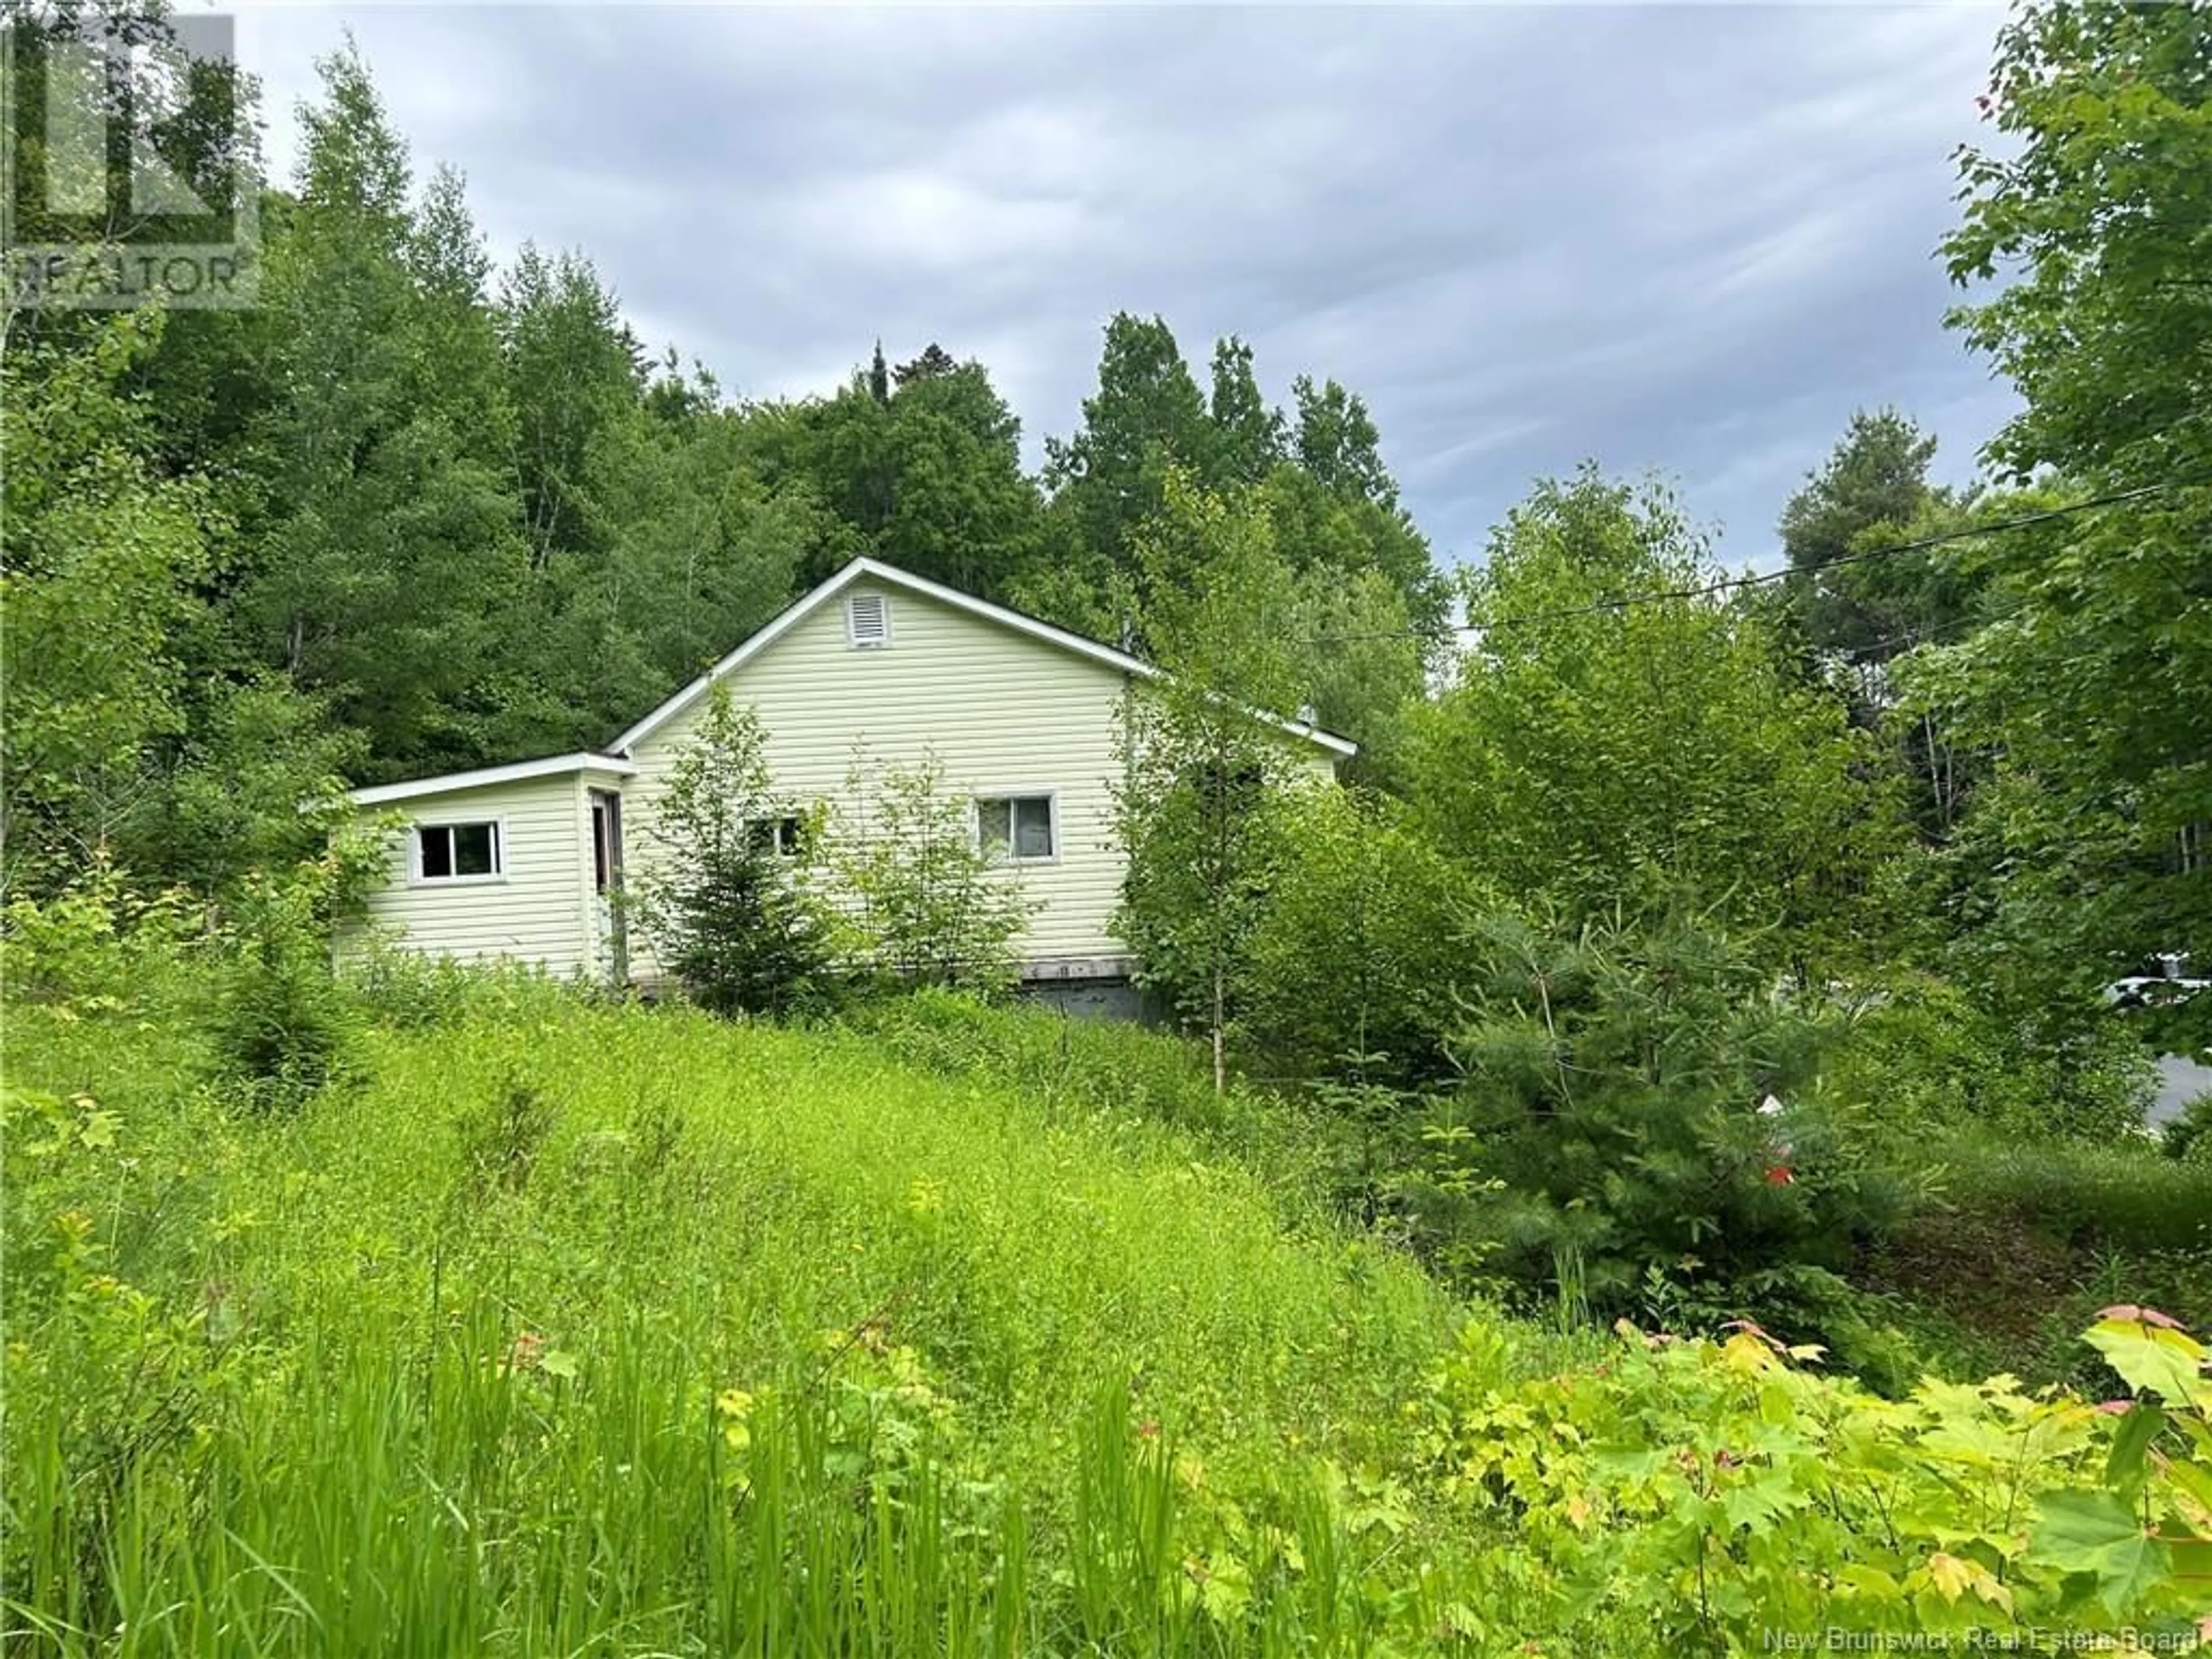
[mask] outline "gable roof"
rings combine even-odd
[[[599,753],[582,752],[350,790],[349,797],[357,805],[374,805],[402,799],[580,772],[597,773],[622,777],[634,776],[637,769],[626,759]]]
[[[1166,671],[1144,659],[995,604],[975,597],[872,558],[862,556],[853,561],[771,620],[710,669],[619,736],[610,747],[623,755],[703,696],[714,683],[758,655],[848,586],[865,577],[914,592],[1135,678],[1164,680]],[[1267,723],[1345,758],[1358,753],[1356,744],[1312,724],[1261,715]]]

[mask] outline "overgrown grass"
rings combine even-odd
[[[1127,1586],[1183,1567],[1158,1555],[1171,1512],[1194,1498],[1170,1443],[1204,1447],[1208,1493],[1254,1482],[1287,1495],[1313,1452],[1352,1467],[1373,1455],[1457,1315],[1419,1273],[1112,1091],[1042,1091],[917,1070],[860,1034],[733,1027],[681,1010],[591,1007],[523,983],[456,1000],[423,1029],[373,1032],[354,1058],[360,1081],[274,1117],[212,1083],[210,1055],[176,1025],[20,1008],[10,1023],[9,1593],[19,1648],[125,1651],[1018,1651],[1046,1634],[1103,1643],[1179,1604]],[[1285,1539],[1327,1521],[1284,1497]]]
[[[1937,1194],[1918,1206],[1866,1264],[1866,1277],[1893,1295],[1887,1310],[1946,1370],[1958,1376],[2005,1370],[2033,1380],[2109,1392],[2112,1376],[2075,1338],[2096,1310],[2115,1303],[2149,1303],[2200,1329],[2212,1324],[2212,1164],[2170,1158],[2146,1137],[2127,1136],[2102,1146],[2054,1138],[2027,1141],[1979,1128],[1927,1137],[1923,1149],[1936,1175]]]
[[[1805,1376],[1778,1388],[1764,1337],[1643,1364],[1644,1339],[1540,1332],[1454,1303],[1407,1261],[1330,1219],[1321,1126],[1258,1094],[1220,1099],[1181,1046],[1141,1032],[926,997],[826,1029],[783,1030],[595,1000],[538,978],[389,965],[357,987],[336,1080],[283,1107],[234,1076],[219,1030],[194,1020],[200,972],[179,957],[162,973],[15,1006],[8,1025],[6,1461],[0,1652],[31,1654],[1297,1655],[1737,1650],[1772,1605],[1897,1626],[1929,1616],[1916,1550],[1847,1504],[1836,1508],[1820,1571],[1787,1557],[1794,1512],[1765,1504],[1767,1463],[1713,1413],[1758,1420],[1814,1490],[1835,1474],[1802,1437],[1893,1407]],[[1747,1489],[1688,1511],[1580,1437],[1520,1434],[1571,1396],[1591,1421],[1664,1420],[1650,1466]],[[2106,1469],[2112,1421],[2063,1403],[2064,1455],[2033,1447],[2045,1486]],[[1932,1536],[1971,1533],[1983,1475],[1923,1451]],[[1585,1465],[1621,1481],[1620,1545],[1582,1521]],[[2161,1568],[2110,1589],[2099,1620],[2177,1605]],[[1896,1577],[1895,1604],[1849,1601],[1844,1564]],[[1941,1424],[1981,1395],[1937,1385],[1910,1411]],[[2045,1431],[1996,1409],[1962,1447]],[[1743,1590],[1723,1607],[1701,1589],[1719,1551]],[[1877,1437],[1857,1475],[1882,1488],[1897,1469]],[[2000,1570],[2025,1547],[2010,1531],[1989,1547]]]
[[[1261,1174],[1273,1191],[1290,1205],[1330,1203],[1340,1163],[1351,1157],[1343,1121],[1234,1079],[1225,1094],[1215,1089],[1209,1060],[1200,1045],[1118,1020],[1073,1018],[1033,1004],[992,1002],[959,993],[927,989],[856,1005],[839,1016],[841,1028],[860,1033],[908,1063],[944,1076],[994,1082],[1076,1114],[1146,1118],[1182,1131]]]

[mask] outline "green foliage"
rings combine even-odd
[[[1896,636],[1908,622],[1926,622],[1892,601],[1899,571],[1896,559],[1852,560],[1867,545],[1868,532],[1880,531],[1895,536],[1918,520],[1935,495],[1926,479],[1936,441],[1893,407],[1875,411],[1857,410],[1823,468],[1811,474],[1785,506],[1778,529],[1790,568],[1785,592],[1796,626],[1813,648],[1853,657],[1895,650]],[[1923,554],[1913,565],[1923,568],[1930,562]]]
[[[1420,695],[1425,656],[1439,644],[1448,596],[1423,536],[1398,503],[1396,485],[1381,459],[1379,434],[1362,399],[1334,381],[1294,380],[1295,422],[1265,402],[1249,344],[1232,334],[1215,343],[1209,393],[1203,395],[1165,321],[1123,313],[1108,323],[1096,393],[1084,402],[1082,427],[1068,440],[1048,439],[1043,482],[1049,494],[1036,559],[1010,588],[1018,603],[1091,636],[1149,645],[1152,612],[1189,589],[1195,566],[1163,571],[1144,550],[1157,520],[1176,520],[1170,477],[1223,497],[1255,491],[1266,505],[1281,556],[1306,587],[1297,617],[1285,606],[1276,624],[1315,653],[1313,666],[1324,669],[1345,656],[1343,634],[1362,635],[1342,675],[1316,675],[1310,690],[1324,721],[1364,740],[1399,700]]]
[[[2087,1141],[2109,1140],[2139,1128],[2153,1079],[2150,1062],[2129,1028],[2104,1009],[2087,1011],[2072,1042],[2054,1043],[2049,1018],[2031,1026],[2002,1018],[1989,1002],[1954,981],[1901,969],[1865,984],[1838,1012],[1843,1022],[1824,1066],[1822,1090],[1834,1098],[1860,1103],[1899,1137],[1974,1124],[2038,1145],[2058,1137]]]
[[[623,422],[636,404],[640,378],[634,341],[623,324],[615,298],[586,258],[569,252],[550,257],[526,242],[501,282],[496,313],[501,366],[512,407],[516,410],[524,532],[533,568],[547,568],[562,555],[584,555],[594,550],[586,469],[602,435]]]
[[[834,821],[831,865],[842,891],[853,900],[861,957],[871,965],[906,985],[963,986],[1002,992],[1012,985],[1019,966],[1016,942],[1035,906],[1023,896],[1017,870],[1003,866],[980,844],[972,799],[946,787],[942,765],[930,750],[911,768],[856,757],[848,780],[848,803]]]
[[[1279,1097],[1237,1079],[1218,1094],[1203,1054],[1185,1040],[1118,1019],[1075,1018],[1021,1002],[986,1002],[970,994],[927,988],[911,995],[871,1000],[840,1011],[840,1023],[870,1037],[915,1068],[975,1083],[1000,1085],[1080,1118],[1152,1120],[1171,1126],[1260,1172],[1295,1225],[1314,1224],[1328,1209],[1333,1166],[1340,1160],[1332,1124],[1324,1115],[1296,1113]]]
[[[2212,1449],[2201,1347],[2159,1316],[2114,1308],[2087,1333],[2137,1392],[2117,1416],[2072,1398],[2030,1395],[2007,1376],[1976,1386],[1926,1382],[1904,1401],[1885,1401],[1801,1369],[1819,1350],[1784,1346],[1753,1325],[1717,1344],[1646,1336],[1623,1323],[1620,1344],[1595,1370],[1505,1388],[1462,1385],[1449,1365],[1439,1374],[1425,1431],[1441,1486],[1476,1516],[1504,1511],[1547,1601],[1584,1620],[1603,1608],[1664,1651],[1770,1651],[1778,1635],[2023,1644],[2035,1630],[2186,1642],[2197,1603],[2183,1565],[2201,1559],[2208,1497],[2203,1459]]]
[[[972,594],[1000,599],[1035,556],[1042,505],[1036,483],[1021,470],[1019,424],[979,362],[959,363],[935,346],[896,373],[896,388],[879,399],[870,383],[858,377],[830,398],[808,402],[796,409],[789,465],[850,533],[826,545],[805,574],[817,581],[853,554],[872,554]]]
[[[1097,392],[1083,403],[1083,428],[1070,440],[1047,440],[1046,483],[1072,511],[1084,544],[1113,565],[1133,564],[1132,538],[1164,505],[1167,476],[1176,465],[1194,471],[1205,468],[1212,446],[1206,403],[1165,320],[1119,313],[1106,325]]]
[[[331,948],[331,922],[374,865],[362,844],[342,839],[325,860],[275,873],[253,871],[241,883],[225,931],[224,951],[206,1014],[207,1030],[219,1066],[264,1107],[294,1109],[349,1071],[359,1035],[359,1012],[333,975]]]
[[[1583,1296],[1600,1315],[1626,1310],[1650,1269],[1692,1288],[1705,1304],[1814,1318],[1836,1273],[1850,1265],[1851,1243],[1889,1219],[1903,1196],[1869,1148],[1862,1115],[1815,1100],[1810,1090],[1822,1030],[1778,995],[1771,972],[1707,919],[1674,912],[1639,924],[1559,930],[1503,913],[1478,920],[1469,941],[1475,972],[1457,988],[1468,1010],[1450,1045],[1464,1074],[1458,1121],[1473,1133],[1481,1170],[1507,1183],[1494,1208],[1501,1270],[1536,1285],[1553,1277],[1563,1253],[1581,1263]]]
[[[337,721],[366,734],[372,775],[392,778],[492,760],[478,711],[494,704],[527,567],[513,482],[515,424],[483,286],[487,262],[451,176],[434,180],[418,214],[410,210],[410,161],[357,53],[350,47],[321,62],[322,99],[303,108],[298,198],[266,251],[261,301],[272,338],[266,386],[246,449],[257,487],[255,537],[237,577],[232,613],[253,661],[325,696]]]
[[[1408,762],[1418,819],[1448,854],[1505,892],[1552,901],[1573,920],[1684,888],[1721,908],[1808,979],[1857,957],[1873,868],[1896,839],[1896,817],[1869,776],[1867,744],[1849,726],[1841,701],[1784,672],[1765,626],[1747,609],[1696,597],[1607,609],[1621,598],[1699,587],[1716,579],[1702,540],[1664,489],[1613,484],[1588,469],[1571,481],[1544,483],[1495,534],[1487,563],[1468,579],[1468,620],[1481,639],[1462,662],[1459,684],[1418,717]]]
[[[623,994],[603,990],[583,980],[556,978],[540,967],[501,961],[478,963],[371,944],[366,949],[349,952],[340,977],[368,1019],[391,1030],[405,1031],[458,1024],[468,1020],[520,1022],[552,1018],[592,998],[615,999]]]
[[[2002,262],[2021,274],[1953,319],[2017,385],[2026,403],[1993,447],[1996,458],[2022,476],[2046,465],[2086,480],[2111,467],[2137,481],[2198,477],[2208,438],[2200,418],[2208,367],[2199,349],[2211,299],[2197,281],[2212,222],[2212,120],[2206,115],[2212,75],[2203,8],[2043,4],[2022,9],[2001,31],[1984,117],[1994,131],[1987,148],[1962,148],[1958,160],[1965,216],[1943,249],[1955,280],[1988,280]]]
[[[9,1623],[57,1652],[316,1652],[403,1641],[426,1650],[1059,1651],[1284,1655],[1338,1651],[1758,1650],[1761,1628],[2176,1630],[2212,1510],[2202,1349],[2154,1314],[2113,1308],[2091,1339],[2136,1399],[2119,1412],[1994,1380],[1884,1401],[1799,1370],[1752,1332],[1723,1344],[1561,1342],[1453,1309],[1399,1258],[1334,1229],[1279,1177],[1163,1121],[1211,1100],[1203,1064],[1166,1038],[930,994],[867,1011],[865,1034],[729,1027],[683,1009],[594,1008],[538,981],[494,975],[457,991],[434,1024],[360,1035],[360,1081],[276,1122],[194,1081],[205,1052],[186,1029],[65,1000],[12,1009],[1,1267],[11,1289],[1,1572]]]
[[[2014,1217],[2076,1249],[2212,1253],[2212,1173],[2200,1163],[2160,1158],[2155,1143],[2139,1134],[2111,1138],[2102,1146],[2057,1143],[1969,1131],[1936,1143],[1929,1152],[1946,1170],[1945,1191],[1949,1204],[1965,1211]]]
[[[352,813],[343,792],[343,769],[359,751],[354,738],[331,727],[321,706],[276,677],[259,676],[217,690],[208,707],[194,712],[192,733],[175,757],[163,786],[130,823],[125,846],[132,868],[159,872],[201,892],[222,894],[257,869],[286,868],[315,859]]]
[[[2174,1158],[2212,1164],[2212,1092],[2198,1095],[2185,1103],[2180,1112],[2163,1126],[2160,1137],[2166,1151]]]
[[[160,476],[146,407],[126,390],[127,376],[161,338],[161,316],[127,314],[103,319],[81,349],[44,343],[8,351],[0,383],[8,551],[0,587],[7,619],[8,718],[0,744],[0,838],[5,886],[53,890],[112,843],[155,788],[148,750],[182,730],[185,714],[178,635],[198,607],[192,589],[208,574],[216,517],[198,483]]]
[[[137,892],[112,865],[97,860],[75,881],[50,896],[38,899],[17,892],[0,912],[0,998],[11,1006],[33,1001],[51,1006],[73,1018],[82,1011],[150,1012],[174,976],[178,957],[191,934],[194,921],[185,894],[174,889],[150,896]]]
[[[632,873],[629,899],[663,970],[675,976],[702,1006],[722,1016],[788,1010],[823,994],[832,963],[828,908],[800,878],[798,859],[778,854],[771,828],[793,811],[795,805],[774,795],[763,755],[764,734],[751,708],[736,707],[725,684],[715,684],[692,735],[680,749],[644,839],[650,847]]]
[[[1289,1443],[1326,1448],[1348,1466],[1420,1371],[1445,1310],[1415,1273],[1308,1213],[1286,1234],[1283,1196],[1200,1140],[1139,1115],[1100,1082],[1047,1101],[989,1071],[941,1080],[887,1060],[879,1040],[721,1025],[685,1011],[498,1004],[499,990],[447,1026],[364,1036],[366,1080],[276,1124],[183,1084],[195,1060],[167,1029],[134,1037],[33,1010],[12,1019],[5,1263],[10,1291],[5,1575],[11,1625],[36,1624],[71,1652],[125,1626],[121,1650],[302,1650],[406,1636],[442,1650],[514,1643],[759,1652],[994,1617],[1050,1648],[1088,1619],[1146,1629],[1164,1616],[1193,1644],[1257,1641],[1270,1604],[1302,1605],[1308,1574],[1257,1575],[1249,1600],[1176,1609],[1255,1552],[1278,1512],[1267,1472]],[[1114,1460],[1136,1458],[1169,1439],[1158,1577],[1130,1573]],[[1353,1599],[1363,1550],[1328,1571],[1328,1595]],[[283,1586],[246,1564],[283,1560]]]
[[[2048,985],[2083,992],[2151,951],[2203,949],[2212,922],[2202,842],[2212,798],[2200,708],[2212,684],[2212,574],[2203,555],[2212,520],[2212,434],[2201,416],[2212,395],[2204,340],[2212,298],[2202,279],[2212,225],[2212,69],[2202,6],[2045,5],[2025,7],[2000,33],[1985,113],[1995,129],[1989,144],[1961,151],[1963,222],[1944,246],[1954,279],[1982,283],[2001,268],[2018,275],[1952,319],[2014,381],[2024,405],[1991,444],[1991,458],[2014,477],[2054,472],[2075,501],[2123,498],[2068,519],[2059,545],[2036,557],[1991,561],[2003,618],[1941,654],[1967,740],[1998,751],[1998,787],[1984,789],[1972,822],[1992,873],[1978,894],[1998,923],[1997,950]]]
[[[1336,790],[1314,790],[1286,802],[1267,875],[1266,903],[1245,945],[1247,1004],[1240,1021],[1240,1040],[1257,1069],[1270,1074],[1327,1078],[1350,1063],[1362,1078],[1408,1085],[1449,1073],[1443,1041],[1457,1018],[1455,992],[1465,958],[1456,938],[1458,916],[1470,897],[1467,878],[1408,823],[1406,811],[1386,798]]]
[[[1326,489],[1389,510],[1397,505],[1397,489],[1380,459],[1378,432],[1362,399],[1333,380],[1317,386],[1310,376],[1301,375],[1293,382],[1297,412],[1294,449],[1302,468]]]
[[[1164,479],[1164,506],[1136,544],[1152,599],[1146,629],[1168,677],[1133,683],[1123,702],[1122,776],[1116,783],[1117,830],[1128,855],[1118,929],[1137,954],[1140,981],[1159,992],[1179,1019],[1206,1032],[1214,1053],[1217,1089],[1225,1087],[1227,1035],[1243,1003],[1250,935],[1263,911],[1265,874],[1277,844],[1279,809],[1295,778],[1293,740],[1267,723],[1297,705],[1301,684],[1297,656],[1280,631],[1291,602],[1291,575],[1273,546],[1272,523],[1251,493],[1209,494],[1178,469]]]
[[[536,605],[544,614],[543,648],[511,707],[501,712],[501,740],[509,753],[568,749],[602,744],[766,622],[789,600],[823,521],[819,508],[798,491],[776,491],[757,476],[741,422],[712,405],[712,380],[686,380],[671,366],[646,397],[595,424],[566,509],[581,526],[580,548],[553,547],[536,583]]]
[[[1923,1197],[1859,1267],[1859,1281],[1881,1290],[1885,1312],[1921,1351],[1920,1370],[1965,1376],[1999,1368],[2038,1384],[2057,1383],[2093,1393],[2110,1390],[2111,1374],[2074,1340],[2083,1321],[2118,1297],[2154,1301],[2199,1328],[2212,1321],[2212,1243],[2203,1230],[2209,1190],[2201,1170],[2183,1175],[2146,1141],[2093,1148],[2061,1145],[2042,1154],[2032,1147],[1969,1134],[1931,1141],[1922,1151],[1936,1170],[1937,1192]]]

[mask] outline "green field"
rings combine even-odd
[[[1411,1262],[1329,1218],[1299,1120],[1254,1097],[1216,1105],[1192,1056],[1166,1039],[956,1006],[867,1032],[732,1026],[681,1010],[595,1007],[520,984],[468,992],[432,1020],[366,1023],[344,1079],[280,1112],[222,1085],[186,1021],[112,1006],[17,1006],[9,1018],[7,1652],[94,1654],[1386,1653],[1740,1647],[1808,1576],[1769,1558],[1817,1510],[1833,1560],[1887,1559],[1905,1613],[1946,1530],[1883,1540],[1835,1477],[1833,1453],[1888,1406],[1747,1351],[1548,1334],[1453,1303]],[[2075,1407],[2062,1431],[2002,1390],[1882,1430],[1936,1461],[1945,1435],[2015,1436],[2013,1502],[2102,1464],[2107,1431]],[[1594,1443],[1691,1444],[1742,1414],[1789,1427],[1753,1502],[1718,1490],[1689,1553],[1665,1471],[1589,1463]],[[2164,1559],[2107,1607],[2084,1578],[2097,1619],[2179,1607]],[[2028,1545],[1991,1534],[1990,1557],[2031,1604]]]

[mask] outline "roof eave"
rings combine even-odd
[[[1164,678],[1164,670],[1146,659],[867,556],[860,555],[784,610],[697,678],[693,680],[614,740],[611,749],[623,755],[697,700],[716,681],[765,650],[823,603],[862,575],[875,578],[1038,639],[1139,678]],[[1343,759],[1357,755],[1358,744],[1315,726],[1268,716],[1268,722],[1289,735],[1311,742]]]
[[[580,773],[625,777],[635,776],[637,767],[621,757],[588,751],[349,790],[348,798],[356,806],[374,806],[402,800]]]

